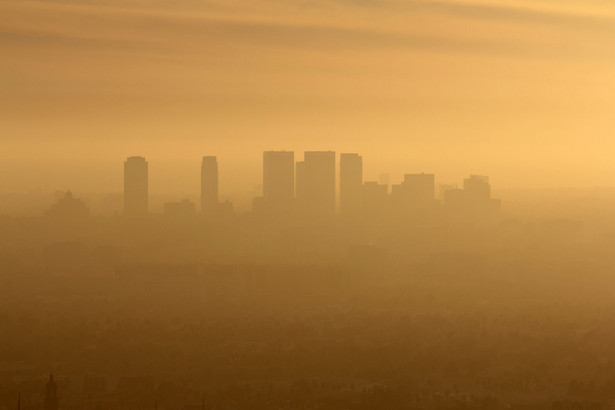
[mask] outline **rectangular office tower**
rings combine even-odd
[[[147,214],[148,210],[148,163],[144,157],[134,156],[128,158],[124,163],[124,214],[128,216],[143,216]]]
[[[335,196],[335,152],[331,151],[311,151],[304,154],[304,162],[297,162],[297,200],[299,209],[306,217],[327,218],[335,215],[335,207],[336,203]]]
[[[216,156],[205,156],[202,158],[201,171],[201,211],[204,216],[213,216],[218,210],[219,197],[218,176],[218,164]]]
[[[403,182],[398,185],[393,185],[391,195],[393,206],[399,211],[403,212],[410,209],[423,209],[428,208],[434,205],[435,195],[435,178],[434,174],[428,174],[422,173],[420,174],[405,174]]]
[[[412,202],[423,205],[430,205],[433,203],[435,196],[435,178],[434,174],[428,174],[423,173],[419,174],[405,174],[403,183],[402,184]]]
[[[480,175],[472,175],[468,178],[465,178],[463,182],[463,189],[468,199],[476,201],[488,201],[491,197],[491,187],[489,181],[489,177]]]
[[[362,190],[363,178],[362,157],[355,153],[342,153],[340,157],[340,213],[344,216],[359,216],[362,206]]]
[[[292,209],[295,193],[294,152],[290,151],[265,151],[263,154],[263,204],[267,212],[271,213],[288,214]]]

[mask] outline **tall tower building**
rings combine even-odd
[[[304,153],[304,161],[297,163],[297,201],[300,209],[306,217],[332,217],[335,213],[335,152],[331,151],[310,151]]]
[[[294,152],[290,151],[265,151],[263,154],[263,199],[265,208],[269,212],[286,214],[291,210],[295,195]]]
[[[361,210],[362,204],[362,195],[361,193],[363,181],[363,176],[362,157],[355,153],[341,153],[340,158],[340,214],[347,216],[358,216]]]
[[[202,158],[201,171],[201,211],[203,215],[210,216],[214,215],[217,212],[219,200],[218,173],[218,164],[216,156],[205,156]]]
[[[478,201],[488,201],[491,197],[491,187],[489,181],[489,177],[480,175],[472,175],[468,178],[465,178],[463,182],[463,189],[467,196],[469,200]]]
[[[422,205],[429,205],[434,201],[435,195],[435,178],[434,174],[428,174],[422,173],[420,174],[405,174],[404,177],[403,185],[409,197],[411,202]]]
[[[475,222],[483,224],[485,223],[490,224],[497,223],[501,214],[501,205],[499,200],[491,198],[491,186],[489,181],[489,177],[480,175],[471,175],[463,180],[463,190],[458,190],[454,191],[455,195],[451,195],[452,192],[447,193],[445,200],[445,205],[449,212],[454,212],[458,216],[462,216]]]
[[[143,216],[147,214],[148,210],[148,163],[144,157],[134,156],[128,158],[124,163],[124,214],[130,216]]]
[[[435,197],[435,178],[434,174],[429,174],[422,173],[418,174],[405,174],[402,184],[392,185],[391,198],[392,205],[395,211],[404,214],[410,211],[423,210],[431,209],[434,205]]]

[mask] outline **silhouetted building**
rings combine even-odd
[[[62,198],[60,198],[56,204],[52,205],[52,207],[46,211],[46,216],[54,218],[87,218],[89,215],[89,209],[82,200],[74,198],[71,192],[67,191]]]
[[[473,175],[464,179],[463,190],[459,189],[449,189],[444,192],[443,199],[444,209],[450,217],[457,218],[474,223],[489,224],[496,222],[499,218],[500,214],[500,201],[491,198],[491,189],[488,176]]]
[[[216,214],[218,210],[219,194],[219,187],[218,164],[216,156],[205,156],[202,158],[201,171],[201,211],[203,215],[210,216]]]
[[[44,406],[45,410],[57,410],[58,406],[57,387],[52,374],[50,374],[48,383],[46,385],[46,393],[44,402]]]
[[[391,195],[393,204],[396,210],[403,213],[410,210],[424,209],[432,207],[435,201],[435,178],[434,174],[405,174],[403,182],[397,185],[393,185]]]
[[[498,220],[500,215],[501,205],[499,200],[491,198],[491,187],[488,176],[476,175],[472,175],[464,179],[463,190],[465,195],[466,207],[467,211],[475,221],[483,223],[492,223]]]
[[[168,202],[164,204],[164,212],[165,216],[173,218],[189,218],[195,216],[196,212],[196,208],[195,203],[187,199],[185,199],[179,202]]]
[[[388,189],[387,185],[377,183],[374,181],[372,182],[365,182],[362,187],[362,199],[361,197],[362,211],[364,216],[369,219],[380,219],[385,211],[388,200]]]
[[[449,213],[455,213],[459,214],[465,211],[466,205],[466,198],[465,193],[463,190],[455,188],[456,189],[448,189],[443,192],[442,202],[445,209],[449,211]]]
[[[342,153],[340,156],[340,213],[344,216],[359,216],[362,207],[361,203],[362,199],[363,170],[362,157],[355,153]]]
[[[403,186],[412,201],[418,204],[431,204],[435,197],[435,178],[434,174],[426,174],[422,173],[420,174],[408,174],[404,175]]]
[[[438,198],[443,202],[445,198],[448,191],[454,190],[458,189],[456,184],[440,184],[439,187],[438,194]]]
[[[468,178],[465,178],[463,184],[463,189],[467,196],[469,200],[476,201],[488,201],[491,197],[491,187],[489,183],[489,178],[486,176],[476,175],[472,175]]]
[[[148,210],[148,163],[144,157],[134,156],[128,158],[124,164],[124,214],[130,216],[143,216],[147,214]]]
[[[295,193],[294,152],[290,151],[265,151],[263,154],[263,205],[265,212],[276,214],[288,215],[292,209]]]
[[[229,218],[233,216],[234,214],[234,206],[232,202],[228,200],[223,201],[225,202],[220,202],[218,205],[218,216],[222,218]]]
[[[336,202],[335,179],[335,152],[331,151],[307,151],[304,156],[304,161],[297,163],[297,200],[299,208],[306,218],[328,218],[335,215]]]
[[[379,184],[388,186],[387,187],[387,192],[388,194],[390,183],[390,174],[386,173],[381,173],[379,176],[379,181],[378,179]]]

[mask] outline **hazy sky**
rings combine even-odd
[[[390,172],[395,183],[404,172],[435,172],[439,182],[458,182],[468,173],[490,174],[494,186],[615,186],[615,3],[611,0],[509,0],[474,2],[459,0],[170,0],[48,1],[0,0],[0,192],[33,190],[122,191],[122,162],[127,155],[146,155],[150,162],[151,192],[197,192],[200,156],[219,155],[223,191],[248,190],[259,183],[262,149],[306,150],[331,149],[341,152],[359,152],[364,155],[366,179],[375,179],[380,172]]]

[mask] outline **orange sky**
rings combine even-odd
[[[440,183],[457,182],[468,173],[489,174],[495,187],[615,186],[615,4],[610,0],[508,0],[475,2],[447,0],[167,0],[50,1],[2,0],[0,6],[0,192],[65,189],[121,192],[123,158],[130,155],[146,155],[150,162],[152,192],[197,192],[200,156],[219,155],[222,191],[248,191],[259,182],[262,149],[328,149],[364,154],[366,179],[375,179],[380,172],[390,172],[394,183],[405,172],[435,172]]]

